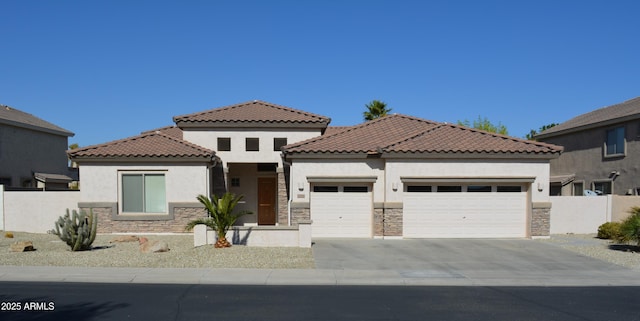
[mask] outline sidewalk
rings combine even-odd
[[[114,268],[47,267],[0,266],[0,282],[67,282],[112,283],[163,284],[220,284],[259,285],[370,285],[407,286],[622,286],[640,286],[640,273],[626,269],[615,269],[611,271],[552,271],[534,274],[523,274],[516,271],[497,270],[487,271],[459,271],[454,273],[443,270],[417,270],[413,271],[377,270],[297,269],[293,270],[267,269],[188,269]]]

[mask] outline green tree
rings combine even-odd
[[[391,112],[392,108],[387,108],[387,104],[381,101],[377,100],[373,100],[364,106],[368,109],[363,113],[365,121],[373,120],[387,115]]]
[[[234,213],[235,206],[243,199],[243,195],[236,196],[235,194],[227,192],[221,197],[214,195],[212,199],[202,195],[197,196],[198,201],[204,205],[208,213],[208,217],[190,221],[185,228],[185,230],[189,231],[199,224],[203,224],[215,230],[217,235],[217,241],[214,246],[217,248],[231,247],[231,243],[226,239],[226,235],[229,228],[234,225],[239,217],[253,213],[246,211],[242,211],[238,213]]]
[[[508,135],[508,131],[506,126],[499,122],[497,125],[492,123],[488,118],[484,117],[478,116],[478,118],[471,123],[469,120],[459,121],[456,123],[459,125],[481,130],[485,131],[504,135]]]
[[[535,140],[535,136],[544,131],[555,126],[560,125],[557,123],[552,123],[550,124],[541,126],[537,131],[533,129],[531,129],[529,134],[526,135],[526,139],[531,140]]]

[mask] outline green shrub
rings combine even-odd
[[[598,231],[597,237],[601,239],[612,239],[617,240],[621,235],[621,225],[623,225],[619,222],[607,222],[599,226]]]
[[[635,241],[640,247],[640,207],[632,207],[630,211],[631,215],[624,220],[621,225],[620,230],[620,235],[617,241],[627,243],[631,241]]]

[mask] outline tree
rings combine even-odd
[[[238,218],[252,213],[248,211],[242,211],[238,213],[234,213],[234,209],[238,202],[243,199],[243,195],[236,196],[235,194],[227,192],[221,198],[214,194],[212,200],[202,194],[197,197],[198,201],[204,205],[208,213],[208,217],[190,221],[185,228],[185,230],[189,231],[199,224],[203,224],[215,230],[217,235],[217,241],[214,247],[219,248],[230,247],[231,245],[226,238],[226,234],[229,228],[234,225]]]
[[[529,134],[525,135],[528,140],[535,140],[535,136],[544,131],[555,126],[560,125],[557,123],[552,123],[550,124],[541,126],[537,131],[533,129],[531,129]]]
[[[368,121],[383,117],[390,113],[392,109],[387,107],[386,103],[378,100],[373,100],[364,106],[368,109],[363,114],[365,121]]]
[[[505,125],[499,122],[496,126],[487,119],[489,118],[478,116],[477,120],[474,120],[472,126],[469,120],[459,121],[456,123],[459,125],[481,130],[489,132],[496,133],[504,135],[508,135],[508,131]]]

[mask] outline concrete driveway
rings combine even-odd
[[[584,256],[539,241],[522,239],[417,239],[395,240],[361,239],[316,239],[312,248],[317,269],[340,271],[351,278],[356,274],[374,273],[384,279],[384,275],[405,278],[406,283],[427,281],[432,285],[436,279],[442,280],[442,284],[489,284],[494,285],[517,284],[542,285],[602,285],[617,284],[640,285],[640,273],[617,265]]]

